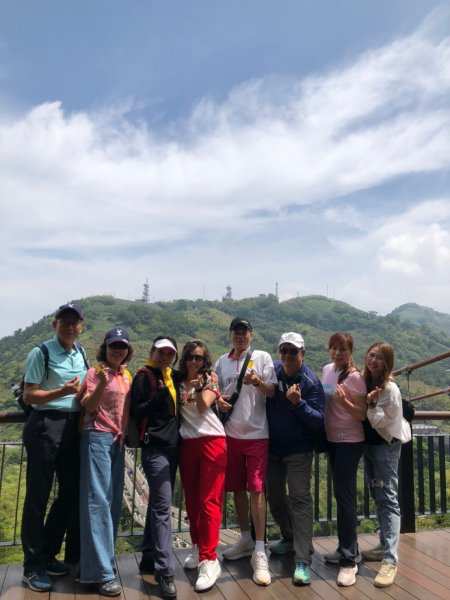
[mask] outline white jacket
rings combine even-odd
[[[384,389],[379,396],[376,406],[367,410],[367,417],[371,425],[383,439],[390,443],[394,437],[404,443],[411,441],[411,428],[409,424],[403,416],[402,399],[400,391],[397,385],[392,381],[388,381]]]

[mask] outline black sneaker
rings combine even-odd
[[[114,579],[109,581],[99,584],[98,588],[98,592],[100,595],[107,596],[111,597],[120,595],[122,590],[121,585],[117,579]]]
[[[57,577],[59,576],[63,576],[69,573],[69,567],[65,563],[54,558],[47,563],[46,570],[47,574],[53,576]]]
[[[140,573],[145,574],[154,574],[155,570],[154,560],[151,556],[147,556],[143,554],[141,560],[139,564],[139,569]]]
[[[50,578],[44,570],[38,570],[32,571],[24,572],[23,577],[23,582],[32,590],[38,592],[49,592],[52,587],[52,583]]]
[[[174,581],[174,577],[170,575],[166,575],[156,574],[155,579],[159,585],[162,598],[169,599],[176,598],[177,592]]]

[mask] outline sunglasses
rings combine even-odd
[[[203,355],[191,354],[187,354],[185,358],[186,361],[189,361],[202,362],[206,359],[205,358]]]
[[[108,345],[108,347],[112,349],[119,350],[123,350],[128,349],[128,345],[122,342],[114,342]]]
[[[300,350],[296,348],[280,348],[279,352],[280,352],[281,355],[296,356],[297,356]]]

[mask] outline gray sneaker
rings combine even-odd
[[[368,550],[362,552],[362,558],[366,561],[370,562],[375,561],[382,561],[384,557],[384,547],[380,544],[377,545],[377,546]]]
[[[342,554],[338,551],[340,550],[334,550],[336,551],[330,553],[326,553],[323,557],[325,562],[332,564],[339,564],[342,557]],[[358,564],[361,562],[362,558],[361,552],[355,559],[355,563]]]

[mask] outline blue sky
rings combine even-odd
[[[282,298],[313,293],[326,293],[365,309],[387,312],[403,302],[418,302],[449,313],[450,205],[450,24],[448,4],[425,0],[356,1],[209,1],[30,3],[19,0],[0,6],[0,228],[3,244],[0,335],[9,333],[50,312],[65,300],[103,292],[132,299],[140,295],[142,282],[149,277],[152,299],[220,297],[229,283],[237,297],[273,291],[277,280]]]

